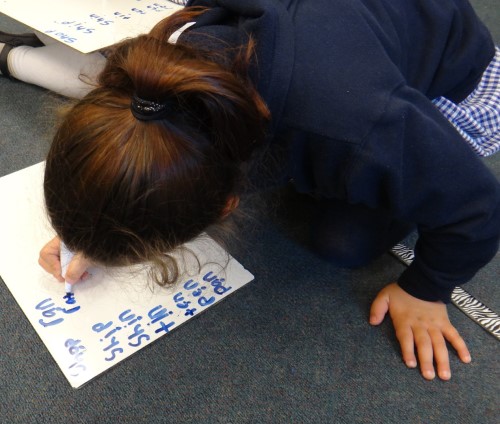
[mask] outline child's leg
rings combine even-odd
[[[81,98],[94,88],[94,83],[98,75],[104,67],[106,60],[100,53],[83,54],[59,42],[56,42],[42,47],[19,46],[11,50],[8,57],[8,67],[11,74],[16,79],[43,87],[62,95],[75,98]]]
[[[363,266],[387,251],[415,229],[415,225],[395,220],[384,211],[371,209],[361,205],[352,205],[336,200],[327,199],[318,201],[316,214],[313,218],[312,233],[312,245],[316,253],[339,266],[353,268]]]

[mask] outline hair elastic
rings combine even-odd
[[[156,120],[164,117],[169,110],[169,101],[158,102],[147,100],[141,98],[136,95],[133,95],[131,103],[131,109],[132,113],[137,120],[147,121]]]

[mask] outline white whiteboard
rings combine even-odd
[[[60,41],[82,52],[87,53],[107,47],[126,38],[148,32],[157,22],[179,10],[184,7],[167,0],[0,0],[0,11],[14,19],[36,30]]]
[[[42,191],[44,162],[0,178],[0,275],[12,294],[72,386],[77,388],[147,345],[205,310],[251,281],[254,277],[207,235],[188,245],[203,263],[210,263],[199,272],[198,267],[171,289],[151,289],[143,270],[129,268],[120,272],[107,272],[97,269],[90,269],[92,276],[88,281],[76,284],[74,292],[74,303],[66,297],[63,283],[58,282],[39,267],[37,262],[40,248],[54,235],[45,215]],[[203,320],[196,320],[196,325],[203,325]],[[187,265],[192,264],[187,257]]]

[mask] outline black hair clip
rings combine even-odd
[[[147,100],[141,98],[136,95],[133,95],[131,103],[131,109],[132,113],[137,120],[148,121],[164,118],[169,109],[169,101],[158,102]]]

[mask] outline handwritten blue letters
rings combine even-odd
[[[86,366],[82,363],[84,359],[83,355],[87,349],[81,344],[81,340],[70,339],[72,338],[66,340],[64,344],[72,358],[75,362],[71,364],[68,368],[71,376],[75,377],[79,376],[82,372],[86,371]]]
[[[218,297],[223,296],[233,288],[224,284],[226,280],[209,271],[198,281],[191,279],[187,280],[180,286],[181,290],[170,296],[163,302],[147,310],[142,314],[133,312],[131,308],[125,309],[119,313],[112,319],[95,323],[91,326],[92,332],[98,335],[105,361],[111,362],[125,353],[126,349],[138,348],[160,333],[169,333],[176,325],[176,321],[182,322],[216,302]],[[50,298],[46,298],[36,305],[35,309],[41,312],[42,317],[38,322],[44,327],[50,327],[61,323],[68,314],[72,314],[80,310],[73,293],[67,293],[63,298],[65,305],[72,305],[72,309],[59,306]],[[81,340],[71,338],[66,340],[65,345],[70,355],[74,356],[74,361],[70,367],[70,371],[76,376],[84,371],[83,356],[87,349],[81,344]]]
[[[62,307],[55,306],[55,304],[51,298],[47,298],[38,303],[34,308],[42,312],[42,317],[38,322],[44,327],[48,327],[56,325],[64,321],[64,316],[60,317],[61,313],[63,314],[71,314],[81,309],[79,305],[69,309]],[[53,320],[45,320],[45,318],[50,318]],[[56,318],[54,317],[59,316]]]

